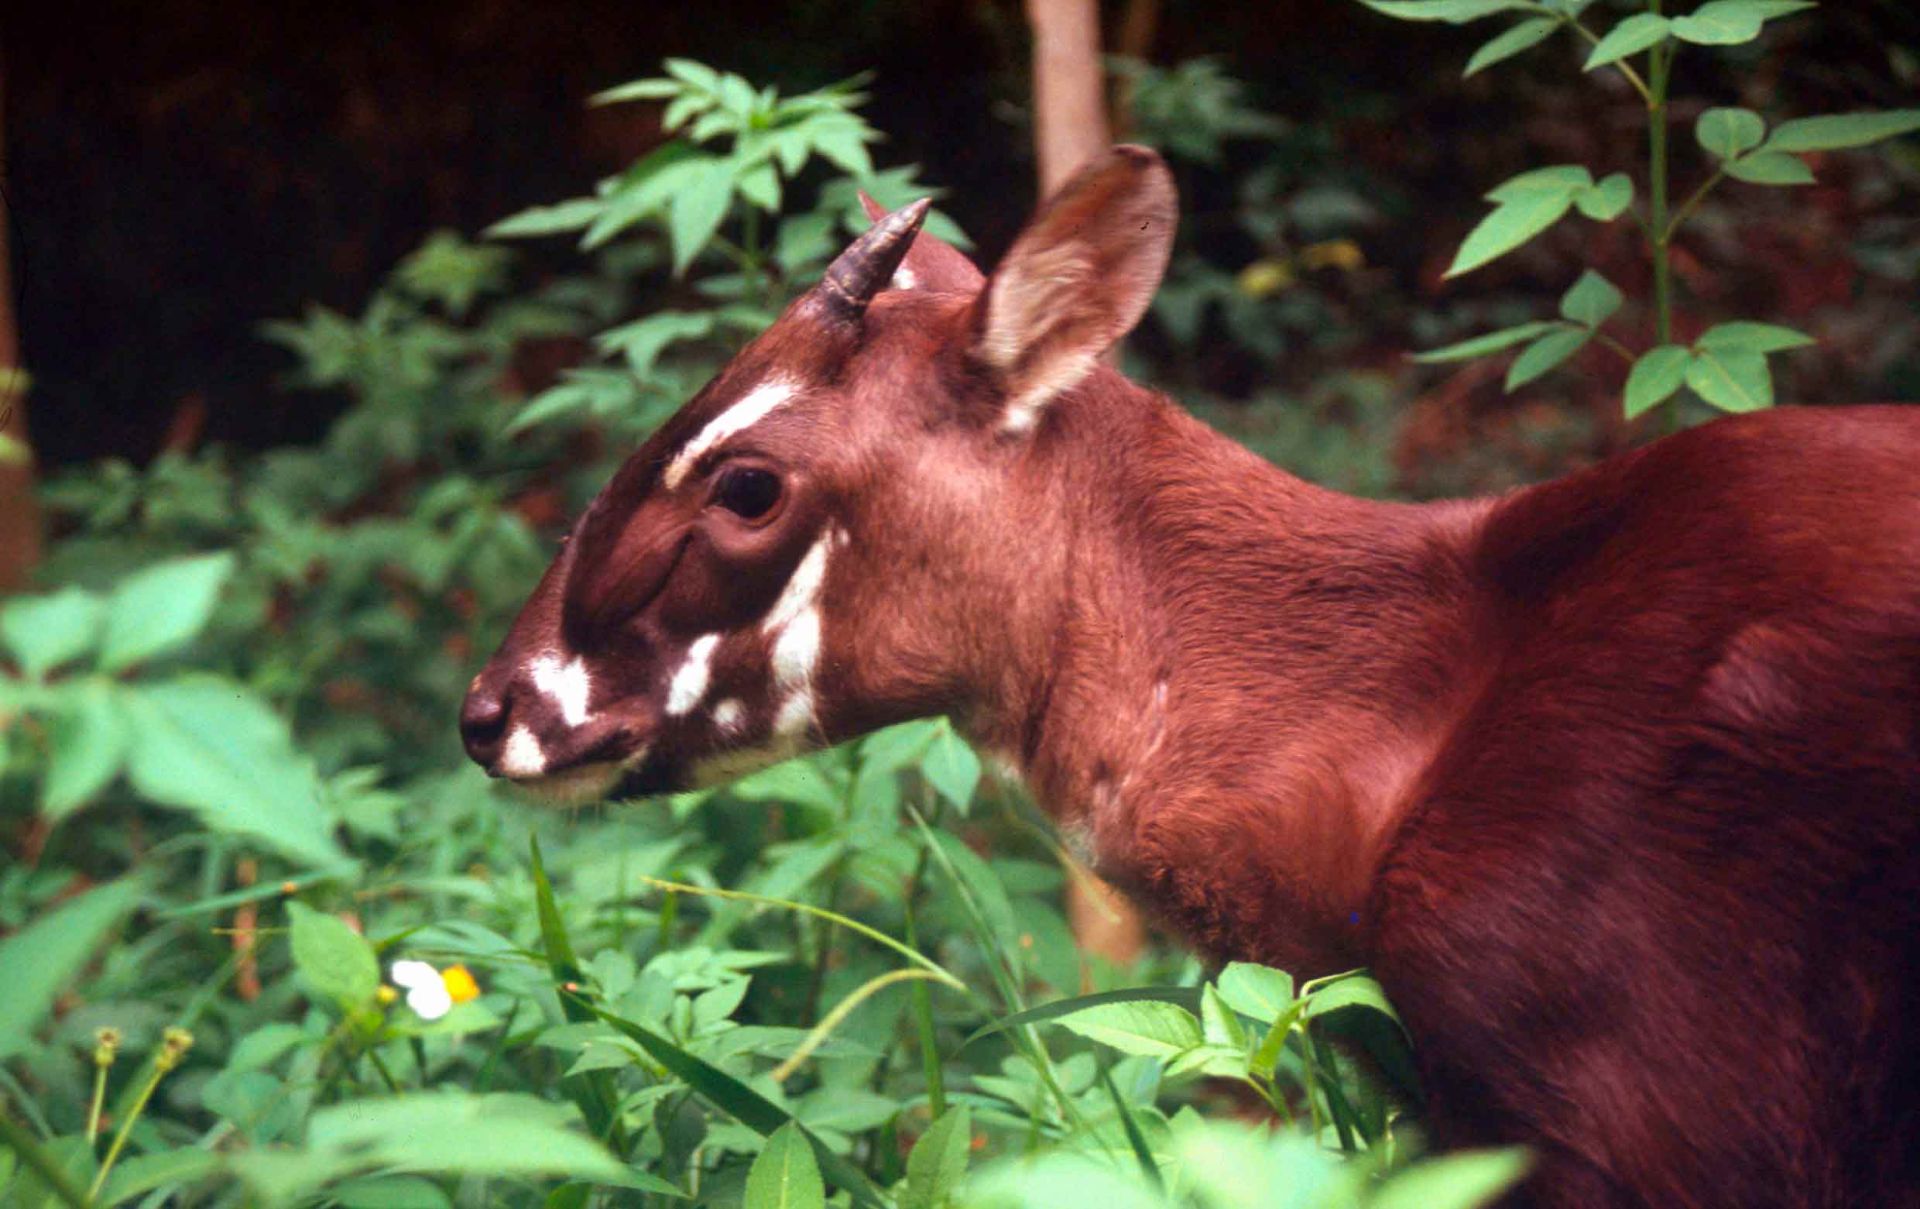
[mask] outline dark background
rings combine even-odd
[[[642,106],[587,110],[592,91],[654,72],[663,56],[687,55],[793,92],[872,69],[871,121],[892,137],[879,162],[922,164],[922,179],[950,187],[946,205],[992,259],[1031,205],[1024,17],[1017,2],[922,2],[636,4],[631,2],[253,5],[190,1],[37,6],[3,18],[7,171],[24,362],[34,374],[34,441],[49,464],[105,455],[150,459],[183,406],[206,413],[206,437],[257,446],[317,436],[329,415],[328,400],[272,388],[288,357],[255,336],[260,321],[297,314],[310,300],[353,312],[391,265],[437,227],[470,234],[522,207],[577,194],[651,145],[658,111]],[[1633,99],[1599,79],[1571,80],[1562,63],[1506,70],[1462,84],[1458,67],[1492,27],[1403,26],[1340,0],[1166,4],[1150,54],[1156,63],[1219,54],[1274,113],[1325,127],[1340,148],[1399,186],[1411,203],[1370,253],[1417,291],[1435,292],[1434,268],[1480,211],[1474,198],[1491,182],[1582,139],[1630,164],[1641,152],[1634,137],[1610,133],[1607,96],[1630,131]],[[1920,42],[1920,12],[1904,0],[1830,0],[1801,31],[1728,68],[1790,113],[1916,104],[1902,71]]]

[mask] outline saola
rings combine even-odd
[[[1214,956],[1256,959],[1309,975],[1366,963],[1391,992],[1413,1034],[1443,1144],[1528,1144],[1539,1161],[1521,1196],[1543,1206],[1874,1205],[1920,1203],[1920,410],[1783,410],[1705,425],[1569,477],[1493,499],[1410,506],[1344,498],[1278,471],[1099,362],[1146,308],[1167,259],[1176,209],[1169,173],[1150,151],[1121,147],[1088,166],[1036,214],[991,277],[919,229],[925,203],[886,216],[621,469],[583,517],[466,701],[461,723],[471,756],[491,771],[563,797],[643,793],[701,784],[907,718],[943,713],[1010,764],[1094,864]]]

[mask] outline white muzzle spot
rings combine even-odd
[[[501,774],[511,779],[518,780],[540,776],[546,771],[547,759],[542,746],[527,726],[520,724],[510,730],[500,758],[498,768]]]
[[[554,701],[566,725],[576,727],[584,724],[589,716],[588,708],[591,692],[591,678],[583,659],[577,658],[563,664],[557,656],[547,655],[536,660],[530,667],[530,676],[535,687]]]

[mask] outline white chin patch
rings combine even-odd
[[[518,780],[540,776],[545,772],[547,763],[546,755],[538,740],[525,724],[513,726],[508,736],[498,764],[498,772],[511,779]]]
[[[513,779],[516,787],[546,804],[564,806],[582,805],[605,799],[618,783],[627,766],[625,762],[607,761],[573,767],[556,774]]]

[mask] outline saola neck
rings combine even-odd
[[[1207,950],[1245,954],[1308,974],[1359,962],[1352,923],[1413,787],[1472,688],[1462,680],[1470,644],[1464,549],[1482,504],[1392,505],[1346,497],[1295,479],[1202,425],[1165,399],[1105,371],[1058,404],[1036,450],[1074,530],[1047,666],[1028,669],[1027,717],[1018,728],[1025,777],[1064,832],[1103,875],[1136,893]]]

